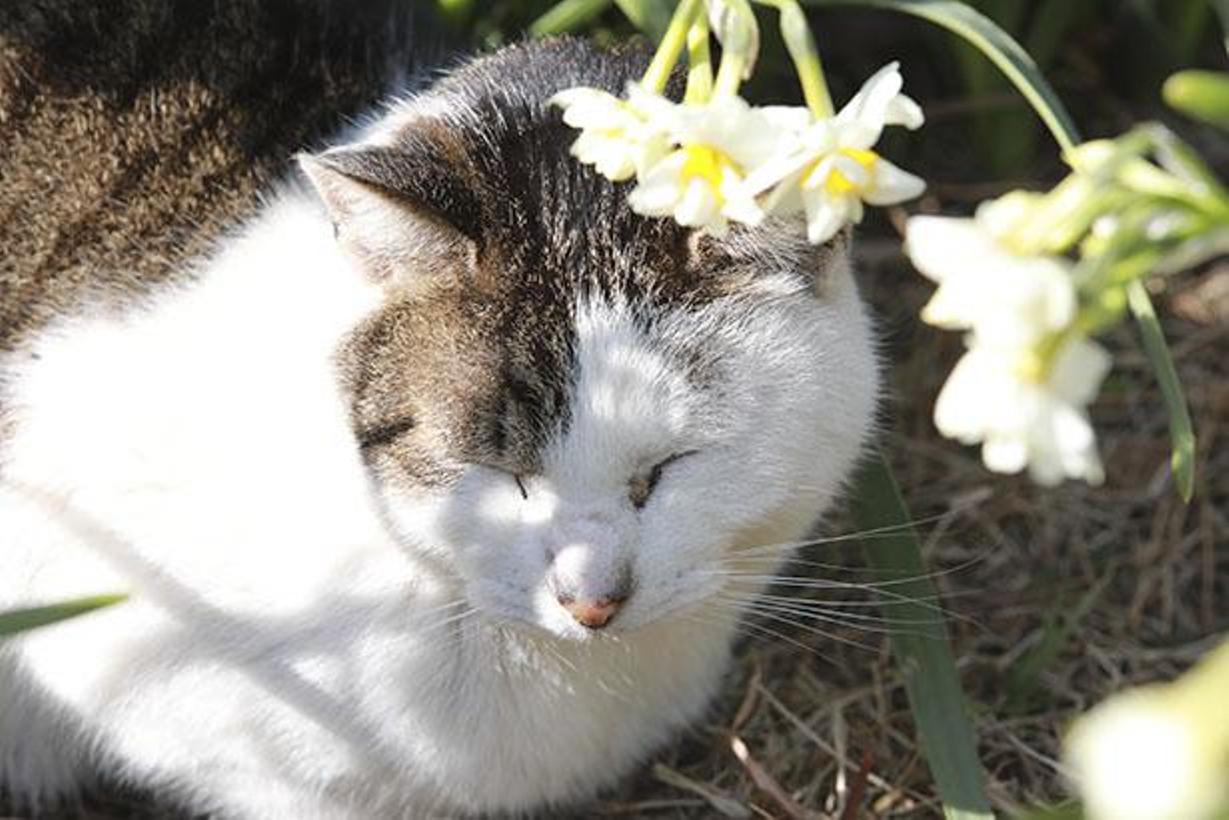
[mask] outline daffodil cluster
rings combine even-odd
[[[1066,157],[1073,170],[1059,185],[1045,193],[1015,191],[980,206],[972,218],[914,216],[907,223],[906,250],[915,267],[939,286],[922,313],[923,320],[940,327],[964,331],[967,350],[942,389],[935,406],[935,422],[942,434],[969,444],[981,444],[984,464],[993,471],[1013,473],[1026,469],[1035,481],[1050,486],[1070,477],[1097,484],[1105,477],[1085,407],[1094,399],[1111,363],[1109,353],[1090,337],[1121,319],[1128,305],[1148,307],[1140,278],[1180,270],[1219,250],[1214,238],[1229,235],[1229,196],[1208,169],[1169,132],[1158,126],[1145,126],[1114,141],[1094,141],[1075,147]]]
[[[1145,126],[1116,140],[1085,143],[1066,153],[1073,173],[1045,194],[1016,191],[981,206],[971,218],[916,216],[907,221],[906,251],[919,271],[939,285],[921,317],[932,325],[964,332],[967,350],[937,398],[934,421],[943,434],[979,446],[986,466],[997,472],[1022,472],[1045,486],[1076,478],[1096,485],[1105,478],[1088,409],[1112,363],[1108,352],[1092,338],[1131,310],[1151,310],[1142,277],[1177,270],[1208,254],[1229,250],[1229,195],[1193,152],[1160,126]],[[920,128],[924,119],[920,107],[904,91],[898,64],[885,65],[837,112],[832,105],[815,42],[798,0],[753,0],[778,10],[782,36],[798,74],[806,106],[754,106],[737,93],[755,63],[760,35],[748,0],[681,0],[645,76],[618,94],[595,88],[570,88],[552,97],[566,124],[578,130],[571,154],[612,181],[631,183],[627,203],[637,212],[721,236],[734,223],[756,226],[770,216],[797,218],[811,243],[820,244],[863,217],[865,207],[896,204],[921,195],[925,182],[882,157],[876,148],[886,127]],[[1157,366],[1174,422],[1175,468],[1183,494],[1189,493],[1193,439],[1159,329],[1144,344]],[[665,97],[664,89],[685,48],[688,62],[686,91],[681,102]],[[710,35],[722,44],[722,56],[715,76],[709,58]]]
[[[1027,469],[1036,482],[1051,486],[1069,477],[1099,484],[1105,477],[1085,407],[1094,397],[1111,363],[1108,353],[1079,330],[1079,300],[1070,260],[1013,242],[1013,229],[1025,226],[1038,204],[1024,193],[983,204],[972,219],[928,216],[911,217],[907,226],[906,251],[919,271],[940,285],[922,313],[923,320],[939,327],[965,331],[966,352],[943,387],[935,406],[935,424],[943,434],[968,444],[981,443],[984,463],[993,471],[1011,473]]]
[[[890,163],[874,150],[885,127],[893,124],[916,130],[924,120],[919,105],[902,93],[903,81],[895,62],[876,73],[837,114],[827,110],[826,93],[809,107],[752,106],[736,93],[740,73],[754,61],[754,17],[736,14],[738,3],[708,2],[708,9],[715,31],[726,48],[716,85],[694,80],[683,102],[672,102],[661,93],[665,75],[659,70],[640,83],[630,83],[622,97],[594,88],[571,88],[556,95],[551,101],[563,109],[564,122],[581,131],[570,151],[578,159],[613,181],[636,180],[627,200],[634,211],[649,216],[674,218],[678,223],[722,236],[733,221],[755,226],[771,214],[781,216],[805,215],[807,238],[816,245],[830,240],[844,225],[862,220],[864,204],[889,205],[918,196],[924,189],[923,181]],[[707,37],[707,22],[697,8],[687,25],[698,26]],[[818,57],[809,51],[799,67],[818,71]],[[793,26],[805,25],[791,16]],[[731,43],[743,44],[742,54]],[[814,44],[804,36],[805,48]]]

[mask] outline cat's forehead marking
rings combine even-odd
[[[821,261],[791,230],[734,231],[723,241],[700,236],[668,219],[643,218],[626,206],[627,185],[616,185],[575,160],[568,151],[576,135],[546,101],[560,89],[584,84],[617,92],[642,72],[648,56],[637,52],[606,53],[579,41],[554,41],[513,48],[468,64],[427,92],[396,104],[388,120],[369,131],[382,153],[363,171],[367,180],[394,192],[430,158],[431,180],[447,177],[447,200],[464,204],[461,214],[446,214],[474,251],[441,255],[424,270],[403,271],[408,284],[357,332],[341,358],[353,398],[356,429],[397,429],[399,415],[413,416],[416,430],[368,456],[421,481],[447,482],[465,462],[478,461],[518,471],[539,470],[547,445],[566,431],[575,411],[578,333],[590,342],[601,337],[600,326],[616,319],[659,355],[696,390],[719,382],[719,353],[684,343],[659,344],[667,316],[701,329],[710,308],[729,300],[786,298],[811,286],[807,269]],[[586,312],[585,305],[617,306],[617,310]],[[420,197],[423,185],[409,186]]]

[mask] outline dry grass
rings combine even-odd
[[[1107,341],[1117,351],[1115,370],[1093,410],[1109,478],[1101,489],[1072,484],[1045,491],[1023,479],[989,475],[974,451],[940,439],[929,420],[933,399],[959,351],[959,338],[920,326],[913,317],[930,289],[900,258],[895,240],[868,240],[861,247],[864,288],[878,308],[895,368],[887,437],[903,489],[924,534],[928,562],[945,597],[959,667],[974,710],[992,803],[1002,813],[1067,796],[1059,758],[1062,728],[1088,706],[1127,684],[1173,677],[1211,647],[1229,623],[1229,450],[1223,445],[1229,425],[1229,267],[1212,268],[1177,280],[1160,304],[1191,406],[1200,445],[1195,499],[1184,507],[1169,482],[1167,421],[1158,390],[1128,324]],[[915,737],[905,696],[882,633],[819,623],[831,636],[768,621],[788,639],[746,638],[724,699],[707,724],[666,754],[625,799],[605,805],[608,815],[678,817],[930,817],[939,814],[934,789]],[[811,547],[807,557],[848,566],[847,580],[868,580],[855,548],[841,543]],[[730,747],[733,737],[744,743],[750,757],[740,760]]]

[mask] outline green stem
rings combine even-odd
[[[535,36],[547,36],[574,30],[601,14],[610,6],[612,0],[564,0],[553,7],[532,23],[529,28],[531,34]]]
[[[722,57],[715,83],[714,96],[731,96],[736,95],[742,82],[749,74],[755,63],[759,45],[757,24],[748,0],[725,0],[720,14],[713,21],[714,31],[722,47]]]
[[[731,48],[723,51],[713,91],[713,96],[732,96],[737,94],[746,68],[746,59]]]
[[[818,119],[825,119],[834,115],[835,110],[826,80],[819,49],[802,9],[797,0],[754,0],[760,4],[776,8],[779,14],[781,34],[796,70],[808,109]]]
[[[687,37],[688,63],[689,67],[684,102],[700,104],[707,102],[711,98],[713,91],[713,76],[710,57],[709,39],[710,35],[707,19],[704,15],[699,15],[690,29]]]
[[[651,62],[642,79],[642,86],[655,93],[662,93],[687,41],[689,32],[700,5],[699,0],[681,0]]]

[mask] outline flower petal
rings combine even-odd
[[[860,90],[837,114],[837,125],[842,131],[842,145],[855,148],[868,149],[878,141],[886,121],[889,104],[900,92],[903,86],[903,79],[899,72],[899,63],[892,62],[882,68],[866,81]]]
[[[920,196],[924,191],[926,186],[924,180],[901,169],[880,157],[874,164],[874,184],[862,194],[863,200],[869,204],[879,206],[895,204]]]
[[[682,225],[690,227],[704,227],[715,220],[719,213],[718,201],[712,190],[706,182],[699,178],[693,178],[687,185],[674,210],[675,219]]]
[[[911,98],[901,92],[889,101],[885,113],[885,125],[900,125],[910,130],[915,130],[923,125],[925,120],[921,107]]]
[[[803,190],[802,196],[806,212],[808,242],[818,245],[828,241],[835,236],[848,220],[845,211],[840,207],[838,202],[824,196],[822,192]]]
[[[992,267],[994,259],[1002,254],[992,239],[979,229],[973,219],[922,215],[909,218],[906,224],[905,252],[919,272],[936,282],[942,282],[950,277],[970,273],[979,275]]]
[[[982,454],[983,462],[990,471],[1005,474],[1014,474],[1022,471],[1029,462],[1029,453],[1028,448],[1024,440],[1014,437],[992,437],[985,441],[982,448]]]

